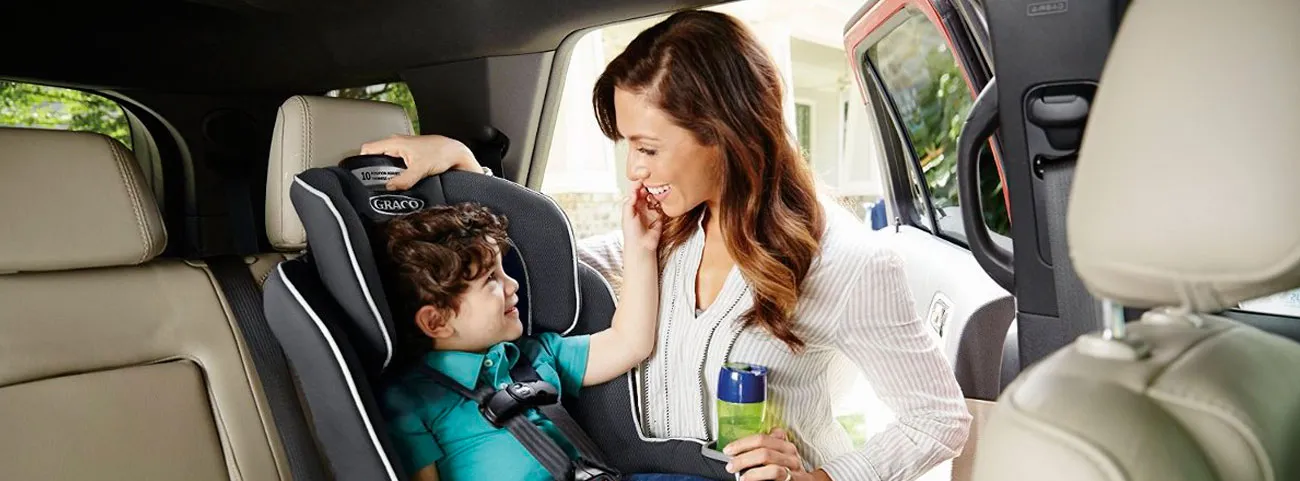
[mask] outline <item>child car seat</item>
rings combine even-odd
[[[613,290],[595,270],[577,261],[572,231],[562,210],[550,198],[506,180],[484,175],[455,171],[424,179],[408,192],[374,191],[361,181],[362,170],[327,167],[307,170],[295,177],[290,193],[294,206],[306,229],[308,253],[279,265],[267,281],[265,300],[268,320],[299,379],[323,451],[337,480],[408,480],[394,456],[374,395],[386,372],[413,350],[404,346],[409,322],[394,318],[381,277],[383,240],[380,226],[390,218],[436,205],[473,201],[509,218],[508,234],[513,246],[504,260],[507,272],[520,281],[519,306],[526,335],[549,331],[567,335],[593,333],[608,327],[614,312]],[[647,439],[639,429],[634,372],[602,385],[584,388],[578,400],[565,399],[565,407],[601,450],[608,465],[621,472],[676,472],[720,479],[733,479],[720,462],[702,455],[703,441]]]

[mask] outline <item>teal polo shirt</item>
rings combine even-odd
[[[394,447],[408,473],[412,475],[431,464],[436,463],[440,481],[521,480],[551,480],[550,474],[506,429],[494,427],[483,418],[476,403],[438,384],[412,367],[394,379],[383,391],[382,405]],[[527,354],[541,379],[556,386],[562,396],[577,397],[587,365],[590,336],[565,337],[552,333],[544,333],[536,337],[523,337],[513,343],[499,343],[484,353],[456,351],[432,351],[421,361],[471,390],[482,385],[490,385],[500,389],[512,382],[509,372],[522,353]],[[578,454],[552,422],[531,408],[527,413],[528,419],[556,441],[575,460]]]

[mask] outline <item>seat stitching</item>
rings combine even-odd
[[[313,118],[311,114],[309,102],[305,97],[299,96],[300,107],[303,117],[303,129],[302,131],[303,153],[299,160],[299,165],[294,176],[305,171],[310,167],[310,160],[313,154],[312,149],[311,137],[313,124]],[[301,219],[295,225],[295,243],[305,243],[305,229],[301,224]],[[301,241],[297,237],[302,237]]]
[[[144,246],[137,263],[143,263],[148,257],[152,244],[149,230],[145,225],[144,217],[136,189],[130,175],[126,162],[114,140],[106,136],[101,136],[102,140],[108,143],[120,176],[126,189],[136,220],[136,225]]]

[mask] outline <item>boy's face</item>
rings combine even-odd
[[[435,315],[446,319],[428,319],[426,311],[435,310],[427,306],[417,314],[417,319],[425,333],[434,339],[438,349],[470,351],[476,352],[485,350],[498,343],[518,339],[522,334],[523,330],[518,309],[518,282],[506,275],[502,268],[501,255],[497,250],[494,267],[484,276],[471,282],[465,292],[459,296],[459,310]]]

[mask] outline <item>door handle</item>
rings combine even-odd
[[[978,95],[968,114],[959,137],[957,148],[958,192],[964,229],[973,255],[980,266],[995,282],[1008,291],[1014,292],[1013,254],[994,243],[982,216],[983,209],[979,186],[978,169],[978,154],[980,147],[988,141],[998,127],[998,97],[997,80],[993,77]]]

